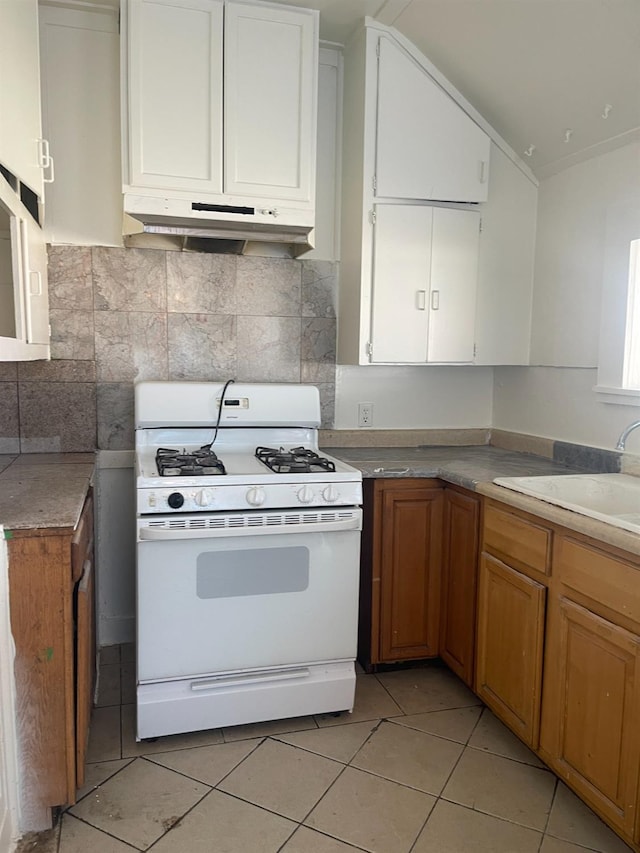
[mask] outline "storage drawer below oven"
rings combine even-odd
[[[137,740],[141,739],[277,719],[340,711],[353,709],[355,690],[355,669],[353,661],[339,661],[322,664],[304,665],[236,673],[226,673],[222,676],[185,679],[175,681],[139,684],[137,688]]]

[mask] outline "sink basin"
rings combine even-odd
[[[636,533],[640,533],[640,478],[623,474],[585,474],[583,475],[567,475],[495,478],[493,482],[499,485]]]

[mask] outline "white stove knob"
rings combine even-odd
[[[196,493],[194,500],[196,504],[201,507],[206,507],[211,506],[214,502],[214,496],[212,491],[208,489],[204,489]]]
[[[312,502],[314,495],[313,490],[308,485],[304,485],[299,491],[298,489],[297,496],[300,502],[304,504],[308,504]]]
[[[323,489],[322,495],[325,501],[332,503],[338,500],[339,496],[338,490],[333,485],[329,485]]]
[[[248,504],[252,506],[260,506],[264,503],[266,496],[263,488],[259,487],[251,487],[246,494],[246,499]]]

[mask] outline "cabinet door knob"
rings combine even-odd
[[[426,290],[418,290],[416,294],[416,301],[417,309],[423,311],[426,309]]]
[[[432,310],[439,310],[439,290],[434,290],[431,294],[431,306]]]

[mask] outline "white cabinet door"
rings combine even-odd
[[[371,330],[371,363],[428,363],[469,362],[473,361],[479,236],[479,212],[441,208],[426,205],[378,204],[375,209]]]
[[[38,27],[38,0],[0,0],[0,32],[2,36],[2,44],[0,48],[0,162],[41,198],[43,194],[43,171],[41,165],[41,112]]]
[[[428,362],[473,362],[474,346],[479,244],[480,214],[474,211],[440,208],[433,208],[433,221],[431,268],[431,288],[429,306]]]
[[[217,193],[222,192],[222,82],[223,0],[128,0],[128,49],[126,58],[128,79],[129,184],[133,186]]]
[[[379,41],[377,118],[376,197],[463,202],[486,201],[490,146],[489,137],[418,64],[390,39],[383,37]]]
[[[318,51],[317,46],[317,17],[307,10],[279,9],[273,6],[263,7],[236,2],[228,2],[225,11],[224,103],[225,171],[224,191],[228,194],[312,202],[314,194]]]
[[[427,313],[430,285],[431,253],[431,239],[433,208],[426,206],[376,205],[375,215],[371,339],[372,344],[371,361],[375,363],[393,362],[408,363],[424,363],[427,358],[428,317]]]

